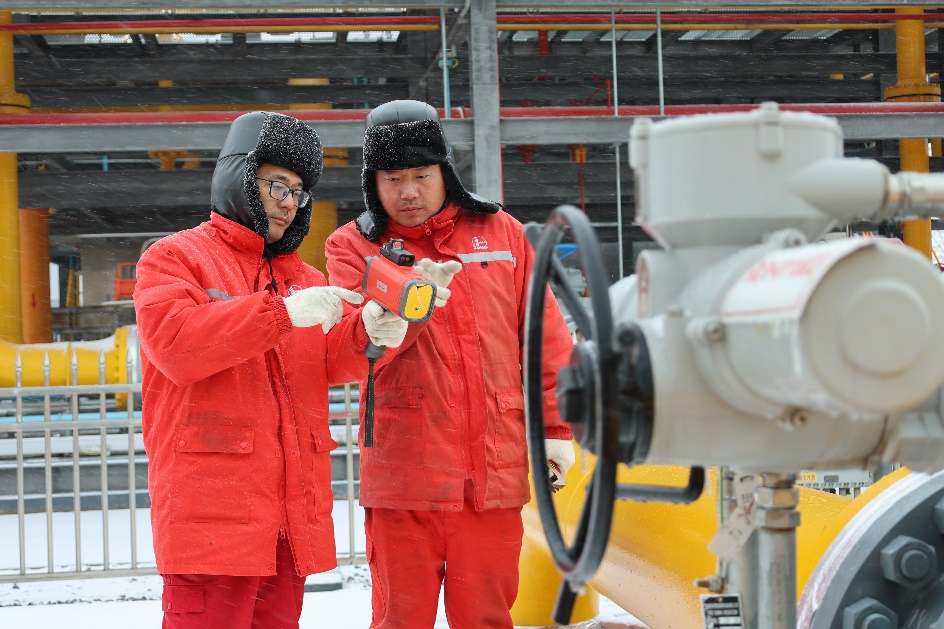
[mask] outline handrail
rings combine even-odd
[[[148,548],[147,514],[137,510],[147,507],[147,487],[138,479],[147,461],[141,434],[141,412],[134,409],[142,391],[141,383],[2,387],[0,397],[15,400],[14,414],[0,417],[0,442],[5,446],[0,457],[0,470],[11,483],[15,471],[16,492],[9,483],[2,499],[12,513],[13,498],[16,502],[15,519],[19,548],[18,559],[0,565],[0,583],[66,579],[150,575],[157,572],[152,558],[138,559],[139,549]],[[335,488],[344,485],[348,503],[348,548],[338,548],[337,561],[345,565],[365,563],[366,555],[355,547],[355,510],[357,491],[355,477],[357,394],[349,386],[332,388],[330,418],[344,423],[331,428],[336,440],[345,442],[346,451],[338,449],[337,456],[344,456],[349,477],[333,481]],[[127,410],[117,411],[110,397],[115,394],[127,396]],[[41,543],[35,532],[45,529],[45,553],[35,547]],[[90,481],[86,474],[97,469],[101,482]],[[67,537],[53,535],[54,530],[69,530]],[[114,471],[120,465],[125,471],[116,475]],[[67,406],[57,411],[60,401]]]

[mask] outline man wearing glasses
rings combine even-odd
[[[143,373],[143,436],[148,457],[153,537],[158,570],[165,580],[162,604],[165,629],[204,627],[298,629],[306,575],[336,567],[329,454],[337,446],[328,427],[328,386],[360,379],[368,371],[364,349],[369,341],[394,348],[402,342],[408,324],[394,315],[351,306],[364,301],[359,293],[326,285],[324,274],[303,262],[296,251],[308,231],[311,217],[311,191],[322,173],[322,147],[316,132],[293,117],[267,112],[251,112],[233,121],[212,176],[210,220],[151,245],[138,263],[135,300]]]

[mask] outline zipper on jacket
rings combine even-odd
[[[265,247],[263,253],[265,258],[268,263],[270,274],[271,281],[270,283],[272,287],[275,294],[279,295],[277,282],[275,277],[272,263],[273,255],[272,251],[267,247]]]
[[[456,378],[457,387],[450,387],[453,392],[458,388],[462,394],[458,404],[463,416],[460,424],[459,437],[459,442],[464,478],[469,479],[474,478],[474,469],[475,463],[473,454],[469,448],[469,434],[471,429],[472,411],[468,385],[464,378],[464,363],[461,358],[461,343],[458,338],[461,328],[455,325],[448,310],[445,320],[446,335],[450,342],[453,363],[461,368],[463,372],[462,376]],[[431,250],[438,254],[439,263],[443,261],[444,257],[440,247],[435,243],[431,243]]]

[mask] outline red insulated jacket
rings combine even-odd
[[[360,503],[367,507],[425,510],[462,510],[465,478],[473,479],[477,510],[518,507],[529,501],[528,468],[522,373],[526,293],[534,256],[518,221],[503,211],[490,215],[473,213],[452,204],[417,228],[406,228],[392,222],[377,242],[367,241],[352,222],[333,232],[326,244],[330,283],[359,291],[367,257],[378,255],[380,245],[392,238],[404,238],[406,248],[419,260],[425,257],[436,261],[459,260],[464,266],[450,283],[450,300],[425,323],[411,324],[405,342],[395,350],[389,348],[376,373],[374,447],[360,449],[361,476]],[[544,395],[548,438],[571,439],[570,428],[560,422],[554,394],[558,369],[568,362],[573,341],[554,298],[550,294],[545,312]]]
[[[320,326],[293,329],[282,298],[273,292],[272,277],[281,296],[305,287],[326,285],[324,276],[293,253],[274,257],[271,271],[263,255],[263,237],[215,212],[208,222],[158,241],[145,252],[138,264],[135,301],[143,371],[143,435],[149,463],[152,526],[158,571],[163,574],[267,575],[275,574],[276,541],[281,530],[289,537],[300,576],[326,570],[336,566],[332,505],[330,453],[336,446],[328,427],[328,385],[355,381],[367,372],[363,350],[368,341],[358,311],[347,310],[345,319],[326,336]]]

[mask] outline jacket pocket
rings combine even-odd
[[[306,492],[310,498],[309,503],[314,509],[314,513],[316,517],[331,513],[333,507],[332,472],[331,452],[340,445],[332,438],[329,427],[320,428],[298,428],[299,445],[305,474],[304,485],[311,489]]]
[[[495,437],[496,467],[502,468],[526,466],[528,461],[527,442],[524,415],[524,399],[523,392],[517,388],[513,390],[499,391],[495,393],[496,403],[498,410],[495,429]]]
[[[422,412],[424,393],[423,387],[397,386],[386,388],[376,396],[374,408],[374,441],[373,448],[361,452],[362,456],[387,464],[401,465],[407,461],[412,465],[420,465],[425,462],[426,438],[426,425],[429,420],[428,415]]]
[[[424,392],[422,387],[399,386],[387,388],[378,394],[375,402],[375,406],[383,407],[402,408],[420,408],[422,405],[422,400],[424,396]]]
[[[172,516],[175,521],[199,522],[248,522],[250,518],[250,492],[252,475],[251,456],[254,449],[254,434],[252,426],[179,426],[175,432],[174,439],[173,505]]]

